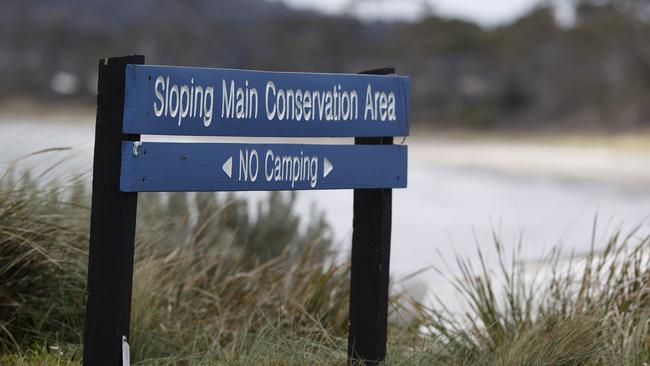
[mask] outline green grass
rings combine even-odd
[[[314,214],[303,227],[294,209],[294,195],[273,193],[252,212],[246,201],[231,195],[140,194],[132,311],[131,352],[134,365],[318,365],[345,364],[348,315],[349,263],[334,260],[328,226],[321,215]],[[486,254],[479,251],[477,262],[458,257],[452,270],[444,272],[466,306],[462,309],[446,309],[442,302],[432,305],[411,297],[408,291],[391,296],[391,321],[387,365],[642,365],[650,361],[649,240],[634,230],[626,235],[615,233],[607,243],[592,242],[592,251],[584,257],[567,258],[559,251],[551,252],[537,273],[520,260],[520,252],[505,253],[498,237],[493,241],[500,265],[496,270],[488,268]],[[0,178],[0,365],[77,365],[81,362],[89,217],[89,193],[83,183],[35,184],[38,178],[8,172]]]

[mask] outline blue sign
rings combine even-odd
[[[168,135],[252,136],[302,137],[407,136],[409,132],[409,108],[410,78],[403,76],[275,72],[143,65],[127,65],[123,127],[124,133]]]
[[[407,184],[407,147],[399,145],[343,145],[265,144],[178,143],[134,142],[126,141],[122,143],[122,157],[120,189],[126,192],[159,191],[248,191],[342,189],[363,188],[405,188]]]

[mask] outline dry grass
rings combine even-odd
[[[323,217],[315,216],[305,230],[300,230],[291,195],[273,195],[250,216],[246,202],[230,196],[172,194],[167,196],[141,195],[136,249],[131,344],[133,362],[138,365],[322,365],[345,364],[349,267],[333,259]],[[401,311],[406,322],[391,325],[387,365],[641,365],[650,361],[649,239],[634,231],[625,235],[618,233],[602,246],[594,241],[589,256],[567,260],[558,250],[549,254],[545,265],[535,274],[521,262],[519,252],[505,253],[498,239],[494,242],[501,264],[496,272],[488,268],[480,250],[476,260],[457,258],[457,276],[449,278],[466,304],[465,311],[426,304],[402,294],[392,297],[391,311]],[[35,365],[72,365],[80,362],[84,315],[88,217],[88,193],[82,184],[36,186],[28,175],[14,182],[7,174],[0,181],[0,364]]]

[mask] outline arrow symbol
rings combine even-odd
[[[232,178],[232,157],[229,157],[224,163],[222,166],[223,171],[227,174],[229,178]]]
[[[323,177],[327,177],[333,169],[333,165],[332,164],[328,159],[324,157],[324,164]]]

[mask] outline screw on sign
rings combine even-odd
[[[407,187],[407,146],[392,144],[393,136],[408,136],[410,81],[408,77],[384,75],[394,73],[394,69],[379,69],[360,74],[295,73],[144,65],[144,56],[128,56],[100,60],[99,69],[88,279],[88,296],[84,345],[84,366],[127,365],[129,361],[129,339],[134,242],[138,192],[153,191],[165,192],[354,189],[354,206],[348,361],[362,360],[369,365],[385,358],[392,195],[392,189]],[[304,137],[355,137],[355,145],[292,144],[140,142],[140,134],[206,136]]]

